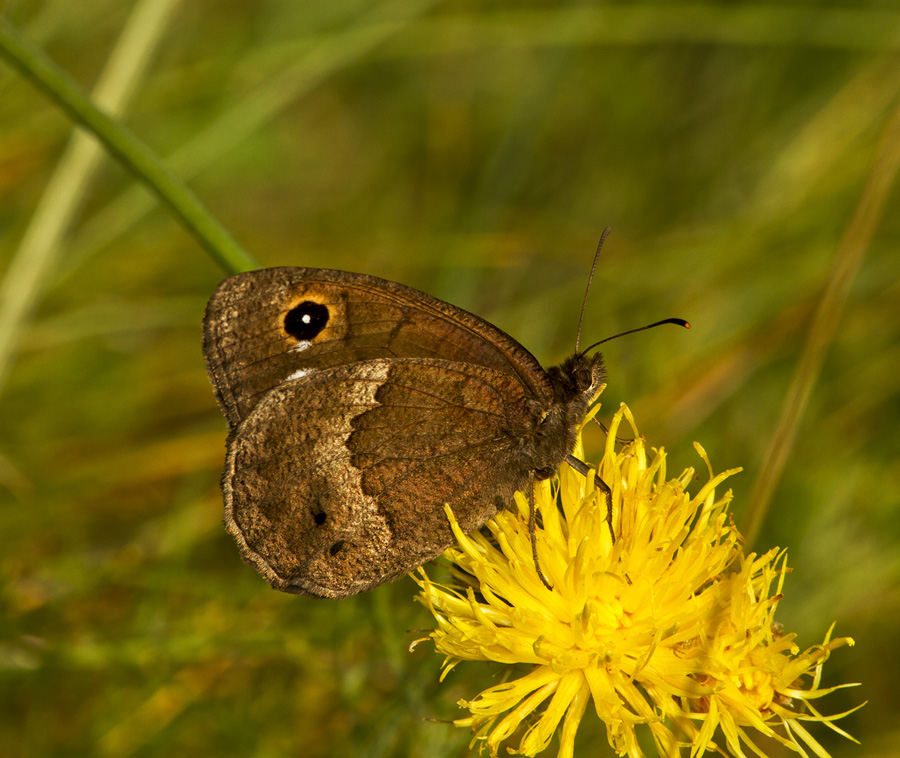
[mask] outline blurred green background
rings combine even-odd
[[[830,623],[858,645],[837,651],[825,669],[825,683],[862,682],[819,703],[828,714],[870,702],[841,725],[862,740],[862,748],[811,726],[835,756],[897,755],[900,654],[898,371],[900,364],[900,202],[890,157],[900,141],[886,133],[900,101],[900,5],[894,0],[683,3],[512,2],[221,0],[65,3],[5,0],[0,13],[90,90],[134,13],[140,13],[124,51],[148,50],[122,120],[163,155],[261,264],[339,267],[401,281],[476,312],[510,332],[546,365],[570,353],[591,257],[603,227],[612,226],[588,305],[585,339],[593,340],[670,315],[690,319],[692,332],[666,327],[605,345],[609,377],[602,416],[628,401],[650,443],[668,448],[672,472],[699,463],[690,442],[701,440],[716,468],[745,467],[733,484],[735,519],[743,522],[824,290],[845,277],[850,287],[823,312],[837,327],[817,331],[825,358],[755,547],[786,546],[792,568],[778,617],[804,648],[820,641]],[[0,272],[28,297],[27,320],[0,324],[9,345],[0,365],[0,748],[2,756],[467,756],[470,732],[435,721],[461,716],[454,703],[497,681],[502,669],[463,663],[439,686],[439,658],[427,643],[406,652],[430,621],[408,578],[346,601],[319,601],[276,593],[244,563],[223,528],[219,488],[226,430],[205,376],[198,329],[205,302],[224,273],[183,229],[107,157],[94,173],[60,168],[72,128],[67,118],[5,63],[0,63]],[[605,731],[588,712],[577,739],[578,755],[606,755]],[[52,203],[53,186],[80,190],[70,218]],[[63,221],[43,260],[34,240]],[[849,273],[834,272],[835,261],[850,258]]]

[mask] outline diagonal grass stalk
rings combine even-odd
[[[0,286],[0,387],[13,363],[19,336],[48,281],[55,277],[53,273],[62,241],[81,206],[103,157],[102,147],[92,137],[79,130],[75,130],[47,185]],[[92,94],[94,102],[114,117],[125,110],[145,72],[161,38],[177,0],[141,0],[135,6],[115,46]]]
[[[843,308],[849,295],[850,287],[881,220],[888,197],[900,169],[900,102],[889,116],[874,156],[873,167],[851,220],[838,246],[824,291],[818,303],[802,354],[796,368],[783,404],[780,417],[763,460],[761,471],[749,500],[750,506],[745,518],[744,531],[748,544],[752,545],[758,534],[793,447],[808,401],[821,371],[826,354],[835,337]]]
[[[0,20],[0,52],[9,62],[68,113],[73,119],[99,139],[106,149],[151,189],[175,214],[208,252],[226,271],[237,272],[251,269],[257,266],[254,260],[210,214],[183,182],[164,166],[158,156],[128,129],[96,106],[70,77],[23,37],[16,28],[4,20]]]
[[[164,159],[166,165],[185,179],[197,176],[302,97],[340,71],[371,54],[375,48],[404,30],[435,5],[436,0],[389,0],[371,9],[350,27],[324,37],[319,36],[287,45],[277,53],[281,62],[256,89],[221,113],[205,128]],[[155,204],[139,184],[127,188],[84,223],[71,243],[72,251],[59,275],[64,277],[91,256],[123,235],[151,211]]]

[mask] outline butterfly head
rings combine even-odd
[[[584,353],[576,353],[568,358],[560,365],[550,370],[550,375],[554,388],[556,400],[565,403],[577,398],[587,403],[598,393],[605,381],[605,373],[602,354],[598,353],[589,356]]]

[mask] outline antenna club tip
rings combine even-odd
[[[690,322],[686,321],[684,321],[683,324],[684,328],[689,329],[691,329],[692,328]]]

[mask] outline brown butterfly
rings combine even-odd
[[[408,287],[372,276],[324,269],[282,267],[239,274],[222,281],[208,303],[203,324],[203,349],[214,390],[230,427],[223,483],[226,528],[235,538],[243,556],[276,590],[338,599],[397,578],[438,555],[454,541],[443,507],[449,503],[464,532],[475,530],[537,480],[549,478],[566,458],[585,473],[588,467],[570,456],[578,425],[605,379],[601,354],[578,353],[546,371],[527,350],[503,331],[473,314]]]

